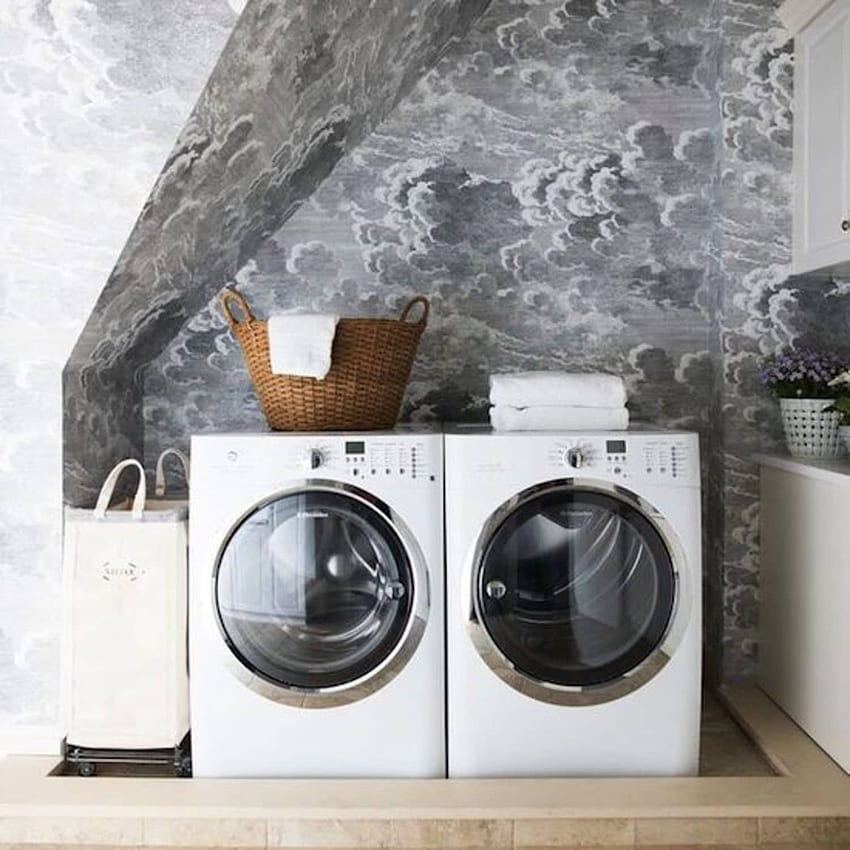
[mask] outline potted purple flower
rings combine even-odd
[[[836,354],[816,352],[810,349],[786,348],[770,357],[759,370],[759,381],[779,398],[786,443],[791,454],[798,457],[827,458],[839,456],[841,450],[838,435],[841,414],[833,407],[839,389],[830,383],[848,368],[846,362]]]

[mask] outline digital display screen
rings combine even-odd
[[[606,443],[606,451],[610,454],[626,454],[626,442],[623,440],[608,440]]]
[[[365,441],[347,441],[345,444],[345,454],[361,454],[365,453]]]

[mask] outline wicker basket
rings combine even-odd
[[[419,340],[426,325],[429,309],[428,300],[421,296],[411,299],[403,310],[399,319],[340,319],[337,324],[332,351],[332,365],[324,379],[271,373],[267,322],[255,319],[244,298],[236,290],[228,289],[221,295],[221,307],[234,335],[238,339],[261,406],[271,429],[280,431],[379,430],[394,427]],[[417,303],[422,306],[422,314],[416,322],[406,321]],[[233,303],[239,308],[243,319],[237,320],[232,311]]]

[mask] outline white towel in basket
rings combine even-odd
[[[322,314],[304,314],[300,315],[272,315],[267,322],[271,370],[273,374],[293,375],[323,379],[331,368],[331,356],[338,316]]]

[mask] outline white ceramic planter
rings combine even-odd
[[[819,458],[833,458],[839,456],[843,450],[843,446],[839,439],[839,425],[842,415],[836,411],[825,412],[825,408],[831,407],[832,399],[795,399],[781,398],[780,406],[787,447],[791,455],[798,457]]]

